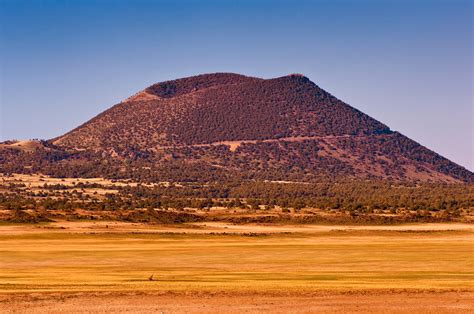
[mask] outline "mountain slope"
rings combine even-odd
[[[131,145],[141,149],[157,148],[161,146],[203,144],[222,141],[275,139],[285,137],[373,134],[390,133],[389,129],[377,121],[343,103],[321,89],[304,77],[297,75],[268,80],[255,79],[231,74],[215,74],[200,76],[153,85],[137,95],[112,108],[80,127],[53,142],[57,145],[70,148],[102,149],[118,147],[125,141]]]
[[[202,75],[155,84],[118,104],[65,135],[44,143],[44,152],[26,153],[6,147],[0,155],[3,171],[27,169],[50,172],[57,175],[69,175],[121,177],[130,177],[141,180],[167,180],[186,181],[243,179],[308,181],[332,179],[387,179],[405,181],[474,182],[474,174],[387,127],[383,124],[344,103],[320,88],[303,75],[291,75],[274,79],[262,79],[227,73]]]

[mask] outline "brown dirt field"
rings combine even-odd
[[[474,303],[474,292],[383,292],[363,292],[345,293],[321,292],[310,294],[228,294],[178,294],[174,293],[156,294],[124,293],[89,293],[69,294],[65,293],[43,294],[36,293],[0,296],[0,312],[5,313],[133,313],[284,313],[473,313]]]

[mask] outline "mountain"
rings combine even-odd
[[[0,172],[41,172],[59,176],[103,176],[113,178],[129,178],[145,181],[199,181],[244,180],[298,181],[387,179],[397,181],[474,182],[473,173],[413,141],[331,95],[302,75],[295,74],[273,79],[263,79],[228,73],[215,73],[202,75],[154,84],[114,106],[77,128],[59,137],[41,142],[41,146],[28,144],[36,149],[23,149],[15,142],[0,144]]]

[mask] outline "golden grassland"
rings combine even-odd
[[[117,187],[130,186],[134,187],[139,183],[128,180],[111,180],[103,178],[57,178],[46,175],[38,174],[12,174],[8,176],[4,174],[0,173],[0,183],[8,184],[11,183],[22,183],[31,188],[40,188],[47,184],[51,185],[60,184],[69,187],[73,187],[77,184],[81,183],[86,184],[99,184],[104,187],[112,189]],[[157,183],[140,183],[140,185],[150,187],[157,185],[161,185],[168,186],[169,182],[161,182]]]
[[[417,290],[470,290],[474,288],[474,277],[473,234],[472,229],[456,230],[422,230],[410,229],[402,230],[378,229],[318,229],[301,232],[301,228],[291,232],[291,227],[282,228],[280,233],[273,227],[268,227],[271,232],[265,233],[266,227],[262,225],[257,233],[245,233],[245,227],[234,233],[224,227],[227,233],[202,226],[194,226],[198,232],[184,233],[182,227],[170,232],[170,226],[163,232],[148,232],[144,229],[108,232],[93,229],[89,233],[24,226],[25,232],[7,232],[15,227],[4,226],[0,236],[0,293],[30,292],[143,291],[181,292],[186,291],[212,292],[221,291],[264,292],[281,291],[306,292],[328,290],[341,291],[386,289]]]

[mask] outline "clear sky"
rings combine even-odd
[[[213,1],[102,1],[78,0],[74,1],[0,0],[0,140],[56,137],[79,125],[116,103],[155,82],[210,72],[233,72],[266,78],[281,76],[292,73],[302,73],[335,96],[444,156],[474,171],[473,130],[473,2],[469,0],[394,0],[248,1],[229,0]]]

